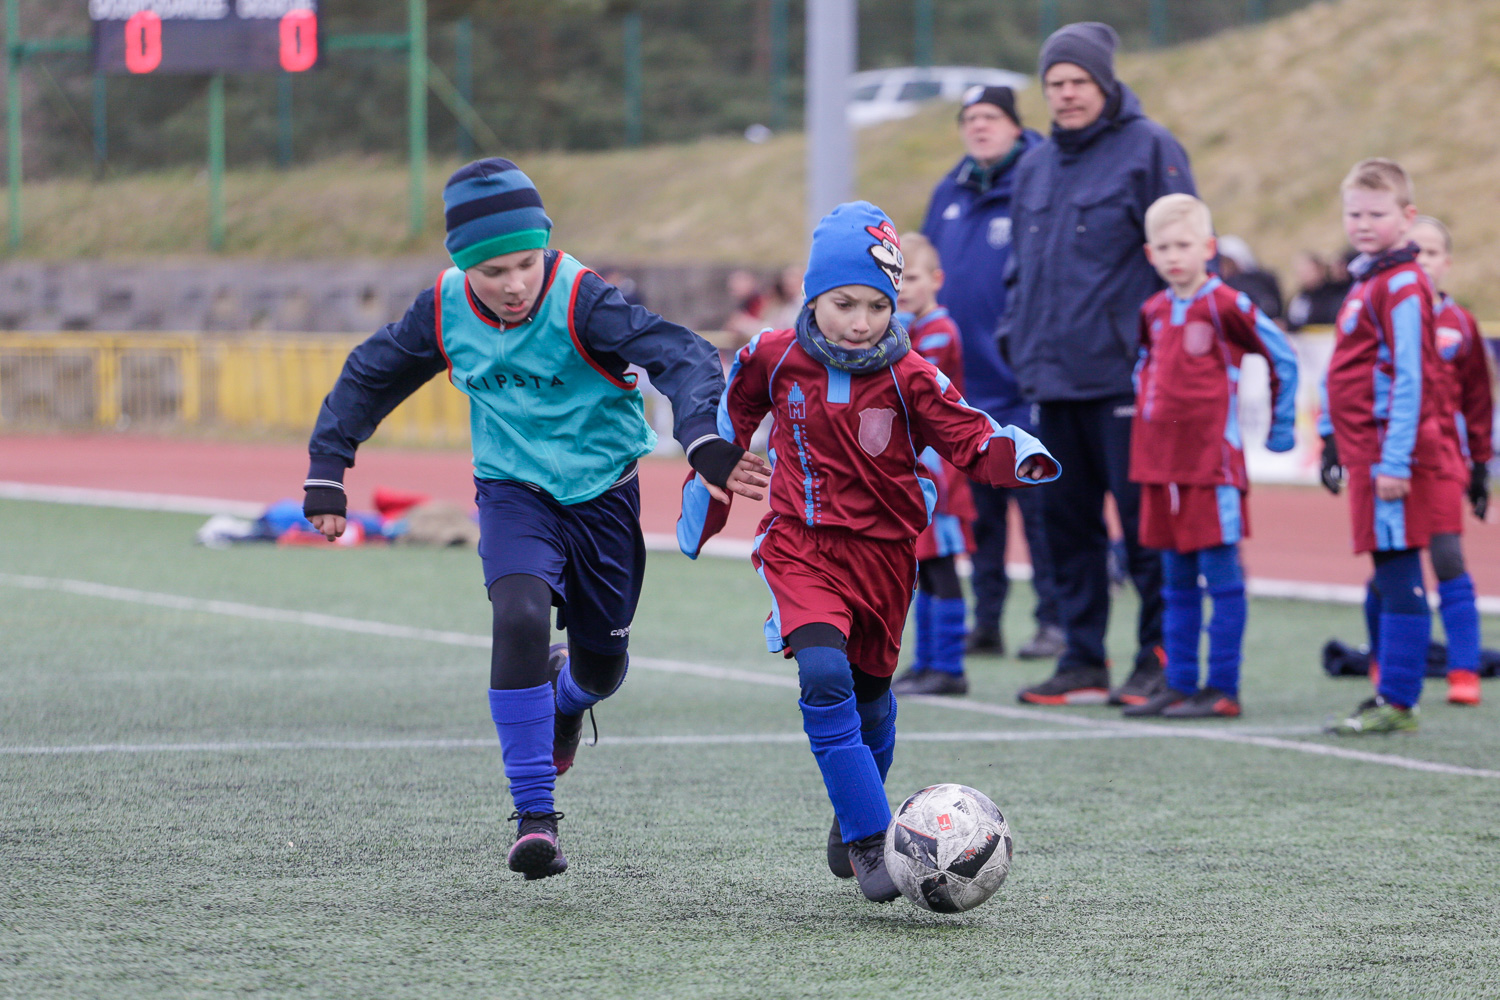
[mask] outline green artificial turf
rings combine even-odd
[[[1446,706],[1442,683],[1430,684],[1419,735],[1343,742],[1316,733],[1326,716],[1349,710],[1367,688],[1320,675],[1316,650],[1331,633],[1358,638],[1357,608],[1252,601],[1241,721],[1131,726],[1108,708],[1017,711],[1014,692],[1049,668],[1000,658],[971,658],[972,704],[904,702],[889,790],[896,800],[935,780],[966,782],[990,794],[1010,818],[1018,846],[1010,881],[982,908],[956,917],[867,903],[823,866],[829,807],[800,730],[790,664],[763,652],[764,587],[744,562],[654,554],[632,641],[637,661],[624,689],[598,711],[601,740],[559,784],[568,874],[531,884],[505,870],[509,807],[485,696],[489,653],[478,643],[490,626],[475,555],[453,550],[202,549],[190,543],[197,517],[0,501],[0,996],[33,997],[961,997],[1483,997],[1500,981],[1500,778],[1389,767],[1389,757],[1495,769],[1495,687],[1478,710]],[[304,611],[451,633],[446,642],[244,617],[246,607]],[[1179,735],[1183,731],[1242,734],[1383,755],[1374,762]],[[1129,661],[1133,601],[1124,594],[1111,635],[1116,659]],[[1020,585],[1006,624],[1013,644],[1028,636],[1029,588]],[[104,596],[63,592],[60,579],[131,588]],[[239,604],[160,608],[143,593]],[[704,677],[674,663],[730,669]]]

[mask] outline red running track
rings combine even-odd
[[[188,440],[127,434],[0,436],[0,482],[165,494],[264,503],[299,495],[306,472],[306,454],[299,445]],[[1253,537],[1242,546],[1247,570],[1254,577],[1326,584],[1359,585],[1369,576],[1369,561],[1351,554],[1346,502],[1315,487],[1259,485],[1253,489],[1250,502]],[[472,475],[467,452],[368,448],[360,453],[357,465],[345,476],[353,505],[368,507],[373,488],[384,486],[467,504],[473,503]],[[681,485],[688,469],[684,460],[652,458],[641,462],[642,522],[647,533],[670,534],[675,528]],[[1465,551],[1469,568],[1481,595],[1500,596],[1500,527],[1466,517]],[[765,505],[741,500],[735,503],[724,537],[750,540]],[[1018,522],[1011,533],[1012,561],[1026,561]]]

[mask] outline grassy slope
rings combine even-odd
[[[1340,0],[1321,3],[1261,27],[1230,32],[1201,43],[1123,59],[1119,74],[1140,92],[1148,112],[1171,127],[1189,148],[1201,188],[1216,210],[1221,231],[1241,233],[1283,274],[1297,249],[1340,246],[1335,188],[1348,166],[1363,155],[1393,155],[1414,170],[1422,208],[1453,221],[1461,253],[1450,285],[1483,314],[1500,315],[1500,212],[1494,208],[1493,176],[1500,159],[1500,137],[1489,120],[1500,99],[1500,6],[1461,0]],[[778,263],[798,258],[803,242],[802,187],[804,146],[799,133],[754,146],[735,139],[714,139],[683,146],[584,155],[528,154],[524,164],[546,193],[559,244],[595,260]],[[406,236],[406,174],[398,164],[342,160],[283,173],[269,170],[236,172],[227,183],[230,253],[282,257],[433,253],[442,233],[438,195],[451,161],[432,164],[427,234],[414,241]],[[200,173],[185,172],[96,184],[68,180],[27,187],[28,254],[44,257],[156,255],[202,246],[206,229],[205,184]],[[950,108],[861,134],[859,193],[885,206],[903,227],[917,225],[932,183],[957,155]],[[1047,119],[1035,89],[1023,95],[1023,111],[1032,124]]]
[[[990,790],[1015,825],[1018,852],[1011,880],[991,903],[961,918],[866,904],[821,869],[828,810],[787,689],[638,671],[600,714],[603,745],[587,749],[560,789],[570,873],[530,886],[503,871],[502,787],[495,748],[305,749],[0,757],[0,996],[777,997],[1475,997],[1500,975],[1500,908],[1492,780],[1425,774],[1281,751],[1179,739],[902,742],[890,779],[893,793],[943,778]],[[486,652],[2,587],[0,591],[0,745],[492,738],[482,693]],[[200,549],[189,542],[197,517],[0,502],[1,573],[28,573],[481,633],[489,622],[471,552],[419,550]],[[744,563],[655,556],[638,621],[637,652],[791,676],[757,641],[765,591]],[[1247,719],[1220,728],[1309,724],[1358,697],[1360,684],[1321,678],[1311,654],[1328,629],[1357,629],[1358,609],[1255,601],[1247,654]],[[1362,744],[1361,749],[1467,763],[1494,759],[1494,705],[1459,711],[1431,698],[1420,737]],[[972,715],[910,702],[901,707],[902,732],[1054,732],[1065,726]],[[1001,705],[1042,667],[984,658],[971,664],[978,700]],[[630,746],[620,738],[656,734],[781,733],[792,739],[775,744]],[[1128,606],[1114,632],[1116,653],[1128,652]],[[1010,626],[1019,633],[1026,609],[1015,601]]]

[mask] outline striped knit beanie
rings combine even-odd
[[[498,157],[474,161],[457,170],[449,179],[444,190],[445,217],[447,233],[445,246],[456,266],[465,270],[494,257],[522,250],[546,248],[553,222],[545,214],[540,196],[534,184],[512,161]]]

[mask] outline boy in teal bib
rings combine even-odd
[[[534,184],[512,162],[491,157],[455,171],[445,187],[446,247],[454,263],[405,314],[354,349],[324,403],[311,438],[304,512],[331,541],[345,528],[344,470],[354,465],[355,450],[395,406],[441,370],[468,397],[485,585],[494,609],[489,699],[519,828],[507,864],[529,880],[560,874],[568,865],[558,843],[554,780],[573,764],[585,712],[618,689],[626,674],[628,638],[645,568],[635,462],[657,444],[627,365],[640,365],[672,403],[675,436],[714,495],[762,498],[769,468],[762,459],[718,435],[715,415],[725,381],[716,351],[693,332],[625,302],[619,291],[570,256],[547,248],[551,225]],[[549,649],[549,611],[555,606],[569,641]]]

